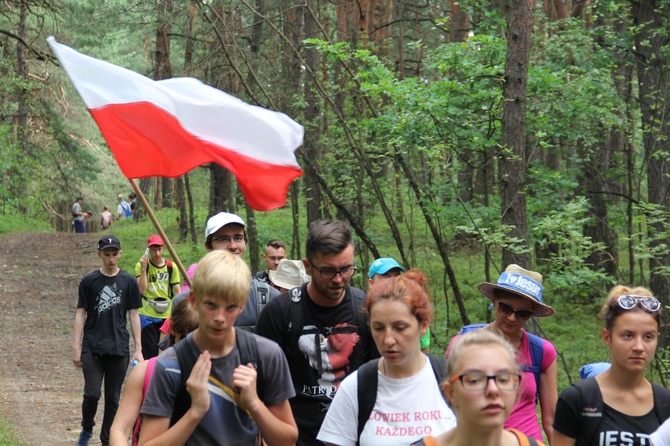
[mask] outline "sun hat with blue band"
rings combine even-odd
[[[510,264],[501,275],[496,284],[489,283],[485,282],[478,285],[478,290],[494,303],[495,299],[495,291],[500,290],[514,294],[531,301],[535,306],[532,316],[539,317],[552,316],[556,310],[542,302],[542,296],[543,289],[542,282],[542,275],[536,272],[527,270],[515,264]]]

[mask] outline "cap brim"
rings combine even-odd
[[[520,292],[517,290],[491,283],[484,282],[478,285],[478,290],[492,302],[494,302],[494,290],[501,290],[518,296],[530,301],[535,305],[535,309],[532,316],[539,317],[545,317],[553,315],[555,311],[553,308],[540,302],[531,296]]]

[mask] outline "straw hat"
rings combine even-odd
[[[502,290],[511,293],[528,300],[535,304],[535,309],[532,316],[540,317],[551,316],[555,311],[553,308],[543,303],[542,298],[543,287],[542,284],[542,275],[536,272],[527,270],[515,264],[510,264],[501,275],[496,284],[488,283],[482,283],[478,285],[478,290],[494,303],[495,298],[494,294],[495,290]]]
[[[272,283],[282,288],[291,289],[300,286],[309,280],[309,276],[306,275],[306,271],[303,262],[299,260],[281,259],[276,270],[270,270],[268,274]]]

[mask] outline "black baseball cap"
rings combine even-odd
[[[108,235],[102,237],[98,242],[97,247],[97,251],[101,251],[105,249],[112,248],[120,250],[121,248],[120,242],[117,237],[112,235]]]

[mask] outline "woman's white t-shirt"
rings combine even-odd
[[[376,402],[371,415],[361,435],[360,446],[382,445],[387,446],[405,446],[428,435],[436,436],[456,426],[456,417],[444,400],[429,360],[418,374],[410,378],[396,379],[387,377],[378,372],[378,388]],[[357,399],[357,376],[358,372],[354,372],[342,382],[330,407],[317,437],[321,441],[342,446],[356,446],[357,439],[358,404]]]

